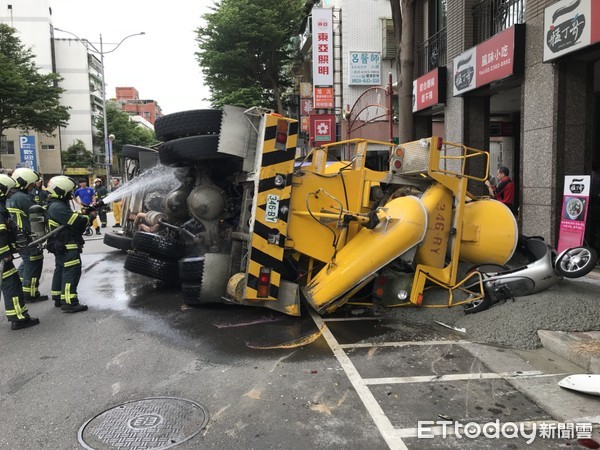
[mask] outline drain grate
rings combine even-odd
[[[86,422],[79,430],[78,439],[81,445],[86,449],[97,450],[120,449],[125,448],[133,450],[151,449],[156,450],[170,448],[190,439],[200,432],[206,425],[209,419],[208,411],[203,405],[189,400],[171,397],[156,397],[131,401],[104,411]]]

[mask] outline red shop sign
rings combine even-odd
[[[318,146],[330,143],[336,141],[336,119],[334,114],[310,114],[310,141],[314,146]]]
[[[446,79],[446,67],[441,67],[433,70],[413,81],[413,113],[435,105],[445,103]]]
[[[334,87],[314,87],[314,101],[313,108],[325,109],[329,109],[334,108]]]

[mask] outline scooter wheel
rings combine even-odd
[[[464,314],[472,314],[486,310],[491,306],[493,302],[489,295],[485,294],[484,298],[468,303],[464,305]]]
[[[93,235],[93,230],[90,228],[86,228],[86,229],[83,234],[86,236],[90,236]]]
[[[566,278],[579,278],[591,272],[598,263],[598,256],[595,250],[589,247],[576,247],[567,250],[560,255],[555,262],[555,266],[558,273]]]

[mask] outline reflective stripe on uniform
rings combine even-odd
[[[70,217],[67,223],[69,225],[73,225],[73,224],[79,215],[78,213],[73,213]]]
[[[66,283],[65,286],[65,293],[61,296],[61,300],[63,300],[68,304],[72,304],[71,300],[77,298],[77,294],[75,293],[71,293],[71,283]]]
[[[7,208],[10,213],[15,215],[16,216],[17,226],[20,230],[21,229],[23,228],[23,224],[22,217],[29,217],[23,211],[17,208]]]
[[[51,219],[49,219],[48,222],[49,226],[56,228],[60,226],[61,225],[57,222]]]
[[[51,294],[54,298],[55,296],[59,296],[61,295],[61,291],[51,291]]]
[[[29,294],[31,294],[31,287],[23,286],[22,289],[23,292]]]
[[[0,224],[0,230],[7,230],[7,228],[6,224]]]
[[[11,276],[16,273],[17,273],[17,268],[14,268],[13,266],[13,268],[9,270],[5,270],[2,275],[2,278],[5,279]]]
[[[24,314],[27,310],[26,306],[21,307],[20,303],[19,298],[17,295],[16,297],[12,297],[12,299],[14,310],[6,311],[8,316],[10,311],[11,312],[20,320],[24,320],[26,318]]]
[[[34,255],[29,257],[30,262],[31,261],[34,261],[43,260],[44,258],[43,254],[39,254],[41,255]]]
[[[32,277],[30,287],[32,296],[33,294],[34,296],[37,290],[37,285],[38,279],[34,277]]]
[[[78,244],[66,244],[65,247],[67,249],[73,250],[77,250],[79,248]]]
[[[65,267],[65,268],[74,266],[80,264],[80,260],[78,259],[74,260],[66,261],[63,266]]]
[[[1,248],[0,249],[0,254],[2,254],[7,252],[11,249],[10,248],[7,244],[7,246],[5,246]]]

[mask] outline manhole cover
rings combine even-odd
[[[166,397],[158,397],[131,401],[102,412],[85,423],[79,430],[78,439],[81,445],[87,449],[97,450],[126,448],[134,450],[141,449],[167,449],[189,440],[205,427],[208,421],[208,412],[205,407],[195,402],[185,399]]]

